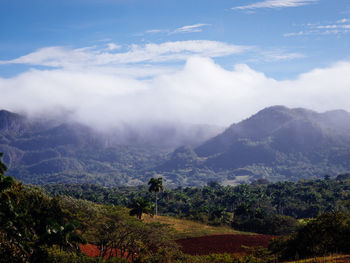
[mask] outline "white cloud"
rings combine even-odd
[[[153,29],[152,30],[148,30],[145,32],[151,34],[160,33],[167,33],[170,31],[166,29]]]
[[[300,36],[311,35],[337,35],[350,33],[350,20],[348,19],[340,19],[335,22],[326,24],[314,23],[309,23],[305,25],[301,25],[304,27],[304,30],[297,32],[293,32],[284,34],[283,36],[288,37]]]
[[[341,19],[336,22],[338,23],[350,23],[350,19],[343,18],[345,19]]]
[[[204,27],[210,26],[210,24],[199,23],[197,24],[191,25],[187,25],[177,28],[173,30],[167,29],[153,29],[145,31],[145,33],[149,34],[166,33],[170,35],[172,34],[176,34],[191,33],[202,32]]]
[[[173,34],[182,33],[189,33],[198,32],[202,32],[203,28],[203,27],[207,26],[211,26],[208,24],[197,24],[193,25],[187,25],[176,29],[172,32]]]
[[[269,62],[286,60],[290,60],[303,58],[306,56],[300,53],[291,53],[285,52],[281,50],[277,50],[275,51],[265,51],[261,53],[264,61],[269,61]]]
[[[120,45],[118,45],[114,43],[108,43],[107,46],[107,50],[111,51],[120,49],[123,47]]]
[[[106,127],[128,123],[159,123],[171,121],[193,123],[209,123],[227,125],[247,117],[266,106],[281,104],[292,107],[304,107],[322,111],[338,108],[342,108],[350,111],[348,100],[350,96],[350,62],[340,62],[326,68],[312,70],[301,75],[294,80],[278,81],[252,69],[248,66],[243,64],[235,66],[233,70],[225,70],[210,59],[195,56],[189,58],[183,68],[170,72],[160,72],[152,78],[143,80],[122,74],[118,74],[118,70],[111,72],[102,68],[98,71],[85,71],[69,68],[46,70],[31,70],[15,77],[4,79],[0,78],[0,103],[1,107],[9,110],[26,112],[31,115],[54,113],[62,109],[72,113],[71,118],[96,127]]]
[[[299,36],[306,35],[306,32],[302,31],[297,32],[287,33],[283,34],[284,37],[286,37]]]
[[[250,10],[262,8],[273,8],[271,9],[282,8],[295,7],[307,5],[317,2],[319,1],[317,0],[268,0],[264,1],[258,2],[252,4],[234,7],[231,9],[238,10]]]
[[[93,47],[78,49],[73,49],[62,47],[46,47],[24,56],[12,60],[4,61],[0,61],[0,64],[22,64],[37,65],[53,67],[81,67],[109,65],[115,65],[135,63],[147,63],[166,62],[183,61],[194,55],[215,58],[244,52],[250,48],[243,46],[239,46],[217,41],[201,40],[191,40],[187,41],[166,42],[159,44],[131,45],[127,52],[107,52],[110,50],[99,50]],[[112,47],[114,51],[118,46],[113,45]]]

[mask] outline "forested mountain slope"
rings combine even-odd
[[[350,114],[342,110],[329,111],[324,113],[319,113],[301,108],[291,109],[281,106],[275,106],[264,109],[251,117],[229,127],[222,133],[207,141],[193,150],[182,148],[177,149],[171,156],[167,163],[157,168],[167,174],[175,169],[196,174],[204,173],[208,170],[213,171],[220,181],[231,183],[259,178],[267,178],[274,181],[281,180],[296,180],[300,178],[307,178],[346,172],[350,170]]]
[[[133,127],[103,131],[79,124],[60,120],[33,120],[17,114],[6,111],[0,111],[0,152],[4,152],[6,161],[9,165],[9,175],[13,175],[26,183],[38,184],[63,182],[70,183],[94,183],[102,185],[135,185],[143,183],[155,174],[163,176],[167,185],[178,186],[202,185],[213,179],[224,184],[235,184],[262,178],[272,181],[322,177],[326,174],[334,175],[350,172],[350,114],[341,110],[319,113],[302,108],[292,109],[281,106],[274,106],[262,110],[249,118],[231,126],[221,133],[218,127],[202,125],[158,125],[138,130]]]
[[[182,144],[197,145],[220,131],[219,127],[204,125],[184,125],[183,129],[171,124],[148,127],[141,131],[137,131],[131,127],[123,127],[119,129],[105,130],[100,130],[76,123],[58,120],[29,119],[21,115],[2,110],[0,114],[0,151],[5,153],[4,159],[10,168],[8,174],[12,175],[26,183],[32,183],[36,184],[61,182],[80,183],[88,182],[104,185],[121,185],[126,184],[131,185],[143,183],[145,176],[152,175],[149,171],[153,167],[162,163],[166,153]]]

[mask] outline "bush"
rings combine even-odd
[[[97,258],[90,258],[83,254],[78,254],[73,252],[71,253],[61,250],[56,247],[52,247],[54,248],[50,248],[46,249],[46,254],[45,258],[40,262],[47,263],[104,263],[103,259]]]
[[[232,224],[234,228],[241,230],[247,231],[264,234],[277,235],[283,235],[290,234],[298,228],[299,224],[297,220],[291,217],[282,215],[272,215],[274,216],[263,217],[265,218],[240,219],[236,219]]]
[[[270,245],[270,249],[279,256],[282,260],[290,260],[318,256],[323,256],[332,253],[350,253],[350,217],[340,212],[331,212],[329,213],[325,213],[310,221],[291,236],[278,239],[273,241]]]

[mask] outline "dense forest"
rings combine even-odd
[[[270,183],[265,180],[258,180],[251,184],[244,184],[236,186],[223,186],[213,181],[202,187],[192,188],[188,187],[184,188],[167,189],[159,194],[158,206],[161,214],[200,221],[210,224],[227,224],[242,230],[267,234],[286,234],[294,230],[298,225],[298,219],[313,218],[324,212],[340,211],[345,213],[350,207],[350,174],[343,174],[333,178],[327,176],[323,179],[311,180],[304,180],[297,182],[288,182]],[[118,205],[129,207],[139,198],[152,202],[153,196],[148,191],[146,186],[132,187],[118,187],[108,188],[90,184],[76,185],[62,184],[58,185],[46,185],[45,189],[52,195],[66,195],[99,203]]]

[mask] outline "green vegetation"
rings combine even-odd
[[[95,204],[88,201],[74,199],[69,197],[49,197],[39,188],[25,186],[10,177],[6,177],[3,173],[7,168],[0,160],[0,166],[2,170],[0,174],[0,256],[0,262],[99,262],[103,259],[110,258],[117,254],[122,258],[134,261],[138,258],[146,257],[162,248],[175,248],[175,244],[171,239],[172,235],[169,226],[158,223],[146,223],[128,215],[129,210],[125,208]],[[87,243],[96,244],[98,251],[98,259],[90,259],[81,253],[79,245]],[[114,260],[110,262],[118,262]]]
[[[136,215],[138,219],[142,219],[142,215],[145,213],[146,214],[151,214],[151,205],[150,201],[146,200],[141,197],[138,197],[133,200],[131,204],[131,209],[129,213],[131,216],[135,216]]]
[[[6,177],[3,172],[7,169],[0,161],[2,168],[0,175],[0,198],[1,202],[0,209],[0,254],[3,255],[0,259],[1,262],[41,262],[45,253],[45,247],[57,246],[61,250],[78,251],[78,245],[85,242],[84,238],[80,235],[77,229],[79,223],[72,218],[67,212],[61,209],[57,198],[50,198],[41,191],[35,188],[29,188],[24,186],[10,177]]]
[[[341,212],[327,212],[310,221],[305,225],[298,229],[296,232],[289,236],[277,239],[270,244],[270,248],[274,254],[278,255],[279,258],[283,260],[296,260],[310,257],[327,255],[332,254],[350,254],[350,214],[345,214]]]
[[[214,254],[206,255],[198,256],[200,255],[193,256],[184,254],[178,251],[173,251],[161,251],[157,254],[153,255],[146,260],[145,263],[157,262],[161,263],[165,262],[184,263],[260,263],[273,262],[274,257],[267,252],[268,251],[263,250],[262,254],[259,250],[253,251],[256,252],[248,256],[240,256],[229,254]]]
[[[237,186],[223,186],[215,182],[210,182],[206,186],[198,188],[184,188],[168,189],[160,193],[159,208],[160,214],[193,220],[213,225],[227,225],[232,226],[236,229],[252,232],[270,234],[288,234],[295,230],[301,223],[297,219],[317,217],[321,213],[332,211],[347,211],[350,197],[350,175],[344,174],[332,179],[327,176],[323,179],[302,181],[296,183],[290,182],[269,183],[265,180],[259,180],[249,185],[245,184]],[[94,185],[50,185],[44,186],[50,194],[62,194],[89,200],[94,202],[132,207],[133,200],[139,197],[150,200],[152,196],[145,187],[122,187],[106,188]]]
[[[148,183],[149,187],[149,192],[154,193],[155,195],[155,214],[157,217],[158,213],[158,193],[163,192],[164,190],[164,188],[162,178],[151,178]]]
[[[4,174],[8,167],[0,160],[0,262],[45,262],[137,262],[141,263],[164,262],[215,262],[238,263],[273,262],[277,259],[282,260],[293,260],[339,253],[350,253],[350,174],[342,174],[333,179],[327,176],[323,179],[309,181],[272,183],[261,180],[250,185],[224,186],[212,181],[202,188],[185,188],[169,189],[163,192],[159,192],[159,213],[173,215],[191,220],[186,220],[160,216],[151,217],[145,214],[142,221],[142,213],[150,212],[149,198],[154,194],[145,187],[123,188],[107,188],[91,185],[51,185],[46,187],[52,195],[47,195],[41,188],[25,185]],[[180,238],[214,234],[237,233],[231,226],[241,229],[265,233],[284,234],[272,242],[268,250],[260,248],[247,248],[249,255],[214,254],[202,256],[193,256],[184,254],[179,250],[174,240]],[[88,257],[81,252],[81,244],[88,244],[95,248],[95,258]],[[131,210],[121,205],[130,204]],[[197,223],[192,220],[201,221],[206,224]]]

